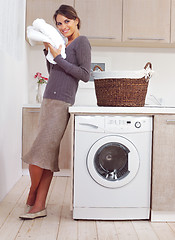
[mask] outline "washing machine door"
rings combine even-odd
[[[107,136],[100,139],[93,144],[88,153],[87,158],[87,167],[90,174],[93,179],[99,184],[105,187],[112,188],[116,188],[121,187],[127,184],[132,181],[135,177],[139,169],[139,162],[140,164],[139,154],[134,144],[127,139],[121,136],[115,136]]]

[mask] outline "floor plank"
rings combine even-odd
[[[67,186],[66,189],[65,198],[63,204],[63,208],[62,208],[60,224],[57,240],[77,240],[77,221],[73,220],[72,217],[72,213],[70,210],[70,200],[71,202],[70,195],[70,178],[68,178]]]
[[[153,228],[160,240],[175,240],[175,233],[167,223],[151,223],[151,224]]]
[[[174,233],[175,231],[175,223],[173,222],[168,222],[167,224],[170,226],[173,231]]]
[[[9,212],[9,214],[7,218],[2,226],[0,230],[0,239],[7,240],[13,240],[15,239],[17,234],[23,223],[19,218],[19,214],[20,216],[23,212],[27,194],[28,193],[28,189],[26,189],[11,212]],[[7,211],[8,213],[8,210]]]
[[[97,221],[97,231],[98,239],[101,240],[118,240],[116,229],[113,221]]]
[[[21,196],[24,192],[28,186],[29,184],[29,178],[27,177],[22,177],[15,185],[12,189],[0,203],[0,229],[5,222],[8,217],[14,208]]]
[[[97,233],[96,222],[94,221],[85,221],[79,220],[78,223],[78,240],[95,240],[99,239],[97,237]]]
[[[139,240],[149,240],[147,239],[154,240],[159,240],[158,236],[156,234],[153,230],[152,226],[151,226],[150,222],[146,221],[133,221],[132,223],[135,229],[135,230],[137,233]]]
[[[131,221],[115,221],[114,223],[115,225],[118,237],[119,240],[138,240],[138,236],[135,230]]]

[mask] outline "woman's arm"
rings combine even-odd
[[[46,64],[49,75],[50,73],[51,63],[46,59]],[[48,53],[48,50],[45,49],[43,50],[44,52],[45,57]]]
[[[48,44],[50,43],[44,42],[43,43],[45,47],[44,51],[43,49],[45,56],[48,54],[48,48],[52,45]],[[47,69],[49,74],[50,74],[51,65],[52,65],[46,58]]]
[[[90,76],[91,60],[91,47],[87,38],[86,37],[82,37],[79,43],[76,48],[76,57],[78,62],[78,66],[71,63],[62,58],[60,54],[61,52],[61,46],[59,49],[55,49],[53,46],[49,45],[50,50],[54,58],[54,61],[62,68],[63,68],[66,73],[71,75],[76,78],[85,82],[89,81]]]

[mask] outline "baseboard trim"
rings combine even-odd
[[[175,211],[155,211],[151,210],[151,222],[175,222]]]
[[[59,177],[70,177],[71,175],[71,170],[69,169],[62,169],[58,172],[54,172],[54,176]],[[29,170],[27,168],[23,168],[25,169],[22,169],[22,175],[24,176],[28,176],[29,174]]]

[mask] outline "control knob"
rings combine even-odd
[[[136,128],[140,128],[141,126],[141,122],[137,121],[136,123],[135,121],[135,126]]]

